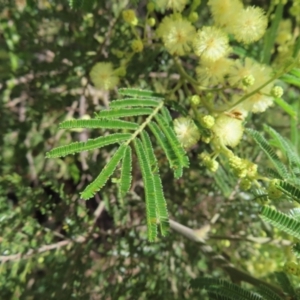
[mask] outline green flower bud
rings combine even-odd
[[[142,41],[138,39],[134,40],[133,39],[131,46],[132,49],[135,53],[142,52],[144,47]]]
[[[195,106],[199,106],[199,105],[201,102],[200,96],[197,95],[193,95],[190,99],[191,104]]]
[[[252,86],[253,86],[253,85],[255,82],[255,77],[254,79],[253,75],[247,75],[246,77],[245,75],[242,81],[242,83],[246,88]]]
[[[209,129],[214,126],[215,122],[215,118],[214,117],[210,115],[205,115],[207,116],[203,116],[201,119],[201,123],[203,127]]]
[[[278,86],[274,86],[271,91],[271,95],[276,98],[281,98],[284,92],[282,87]]]
[[[245,191],[249,190],[251,187],[252,183],[249,179],[245,178],[243,178],[240,183],[240,188]]]
[[[196,22],[197,21],[199,17],[197,12],[193,12],[189,14],[191,15],[188,16],[188,20],[192,23]]]
[[[155,18],[148,18],[147,20],[147,24],[152,27],[155,26],[156,22]]]
[[[214,160],[211,160],[207,162],[207,166],[205,167],[207,167],[209,171],[214,172],[212,173],[216,172],[219,166],[219,163],[218,162]]]

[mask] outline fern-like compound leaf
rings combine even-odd
[[[264,125],[264,129],[270,134],[278,146],[288,159],[289,167],[292,173],[297,177],[300,173],[300,160],[299,155],[298,155],[293,147],[290,142],[283,137],[276,131],[272,128],[266,125]]]
[[[175,153],[175,154],[178,159],[180,166],[181,167],[177,169],[181,171],[179,171],[175,170],[175,178],[177,178],[181,177],[182,173],[182,168],[185,167],[189,167],[189,160],[187,156],[185,151],[179,142],[173,129],[164,121],[163,117],[159,114],[158,114],[154,116],[156,117],[155,118],[167,139],[172,148]]]
[[[252,136],[252,137],[259,146],[262,149],[272,162],[279,174],[280,174],[281,178],[287,178],[288,176],[288,172],[284,164],[282,163],[277,155],[271,146],[259,132],[252,129],[246,129],[246,132]]]
[[[150,90],[144,90],[128,88],[122,88],[118,90],[118,93],[125,96],[135,97],[146,98],[151,98],[164,99],[165,97],[164,95],[157,93],[154,92]]]
[[[150,129],[154,135],[157,141],[164,151],[165,155],[166,155],[169,162],[170,166],[173,170],[175,175],[175,177],[181,175],[182,173],[182,168],[174,150],[171,146],[159,127],[155,122],[152,122],[148,124],[148,125]]]
[[[105,184],[115,170],[118,164],[122,158],[126,150],[127,145],[123,144],[122,144],[107,164],[102,170],[95,180],[87,186],[83,192],[81,194],[81,198],[85,200],[87,200],[93,197],[95,193],[101,189]]]
[[[155,193],[155,199],[160,230],[162,236],[167,236],[169,229],[169,218],[167,208],[167,204],[164,196],[163,189],[159,172],[158,164],[154,153],[152,144],[149,136],[147,132],[143,131],[141,134],[143,146],[145,150],[149,160],[154,183]]]
[[[59,128],[62,129],[83,128],[95,128],[116,129],[123,129],[134,130],[138,129],[139,125],[135,123],[121,120],[101,119],[90,119],[88,120],[82,119],[80,120],[66,120],[59,124]]]
[[[287,182],[283,181],[279,181],[279,182],[275,184],[277,188],[281,191],[286,195],[293,199],[295,201],[299,203],[300,203],[300,189]]]
[[[100,118],[105,118],[109,119],[114,118],[128,117],[144,115],[149,115],[152,113],[152,109],[148,108],[121,108],[119,109],[103,110],[97,114],[97,117]]]
[[[202,290],[205,288],[208,292],[212,292],[214,294],[227,297],[230,299],[234,300],[238,299],[249,300],[264,300],[261,296],[257,294],[247,290],[237,285],[227,281],[214,278],[202,277],[203,278],[198,278],[191,280],[191,287],[194,289]]]
[[[112,144],[119,143],[123,141],[128,140],[131,136],[130,134],[124,133],[116,133],[110,135],[88,140],[89,141],[83,142],[75,142],[65,146],[61,146],[53,149],[46,153],[46,158],[50,158],[63,157],[70,154],[73,154],[85,151],[93,150],[99,148]]]
[[[165,122],[170,126],[174,125],[173,124],[173,120],[168,109],[164,107],[161,110],[161,112],[163,116]]]
[[[128,98],[125,99],[112,101],[110,104],[110,108],[115,108],[113,109],[126,107],[130,106],[132,107],[136,106],[140,107],[145,106],[155,107],[157,106],[159,102],[157,100],[147,99]]]
[[[297,293],[296,292],[288,277],[285,272],[275,272],[275,275],[280,286],[284,292],[288,294],[291,298],[292,299],[298,299]]]
[[[155,241],[157,234],[157,224],[158,222],[156,205],[155,198],[155,187],[151,169],[150,162],[147,155],[146,156],[145,150],[139,138],[134,139],[134,144],[142,174],[144,184],[146,203],[147,231],[148,229],[148,240],[151,242]]]
[[[123,156],[122,161],[121,173],[120,180],[120,187],[121,197],[124,197],[128,191],[131,185],[132,175],[131,177],[132,166],[132,162],[131,147],[129,146],[127,146],[126,150]]]
[[[259,295],[260,293],[261,297],[262,295],[264,300],[283,300],[283,298],[279,296],[279,295],[269,288],[263,285],[260,285],[258,289]]]
[[[260,214],[262,219],[267,222],[271,224],[275,227],[299,239],[300,239],[300,222],[296,220],[292,217],[278,211],[268,206],[263,206]]]

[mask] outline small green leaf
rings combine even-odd
[[[131,147],[129,146],[127,146],[126,150],[122,159],[122,163],[120,181],[120,187],[121,197],[125,197],[125,196],[129,189],[131,185],[131,181],[132,177],[131,174],[132,162]]]
[[[127,117],[143,115],[149,115],[151,114],[153,110],[149,108],[122,108],[120,109],[104,110],[98,113],[97,116],[97,117],[102,118],[114,118]]]
[[[160,103],[156,100],[148,99],[146,99],[129,98],[125,99],[113,101],[110,103],[110,107],[113,108],[120,108],[130,106],[140,106],[138,107],[145,106],[155,107]]]
[[[131,134],[121,133],[115,133],[117,134],[113,134],[93,139],[90,139],[86,142],[75,142],[65,146],[61,146],[53,149],[46,153],[46,158],[51,158],[62,157],[71,154],[79,153],[79,152],[92,150],[100,148],[111,144],[118,143],[123,142],[121,141],[128,140],[131,136]]]
[[[87,200],[93,197],[97,191],[99,191],[105,184],[110,177],[112,175],[123,156],[127,146],[124,144],[119,147],[119,148],[107,164],[102,170],[100,174],[98,176],[93,182],[89,184],[81,194],[81,198],[85,200]]]
[[[154,92],[150,90],[145,90],[129,88],[122,88],[118,90],[118,92],[119,94],[132,97],[150,98],[164,99],[165,97],[164,95],[157,93]]]
[[[59,128],[61,129],[82,128],[95,128],[116,129],[125,129],[134,130],[138,129],[139,125],[135,123],[121,120],[101,119],[92,119],[86,120],[82,119],[80,120],[66,120],[59,124]]]

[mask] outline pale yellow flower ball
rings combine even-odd
[[[200,56],[201,60],[206,61],[214,61],[218,60],[223,57],[226,56],[230,49],[229,44],[228,38],[227,34],[218,28],[214,27],[205,26],[197,32],[193,41],[193,45],[194,51],[197,56]]]
[[[167,50],[172,54],[181,56],[191,51],[191,44],[196,31],[192,24],[188,21],[182,18],[181,14],[173,14],[173,15],[165,17],[162,22],[159,26],[156,32],[158,37],[160,37],[163,41],[163,43]]]
[[[252,43],[262,38],[266,31],[268,23],[267,17],[262,9],[258,7],[248,7],[245,9],[241,10],[239,14],[236,18],[232,19],[232,23],[229,24],[228,27],[229,32],[233,34],[237,40],[237,41],[242,42],[246,44]]]
[[[114,88],[119,82],[119,77],[115,75],[113,67],[111,63],[102,62],[98,62],[100,63],[95,64],[91,70],[90,72],[90,76],[91,80],[95,86],[97,88],[107,90]]]
[[[200,138],[200,134],[198,129],[191,118],[187,117],[181,117],[179,118],[174,120],[174,130],[177,136],[178,140],[184,148],[189,148],[193,146],[198,142]]]
[[[242,124],[242,121],[224,114],[219,116],[219,117],[215,119],[215,123],[211,130],[212,130],[214,134],[214,138],[215,142],[220,144],[226,146],[234,147],[238,145],[241,139],[243,134],[244,128]]]

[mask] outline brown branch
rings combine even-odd
[[[230,276],[231,280],[235,283],[239,283],[242,281],[246,282],[258,287],[262,285],[267,287],[285,299],[287,299],[285,295],[282,290],[277,287],[262,280],[255,278],[249,274],[243,271],[238,269],[231,263],[222,255],[216,253],[211,246],[207,245],[203,239],[197,233],[198,231],[185,226],[175,221],[170,220],[170,227],[177,232],[189,239],[193,241],[198,243],[201,251],[217,266],[221,268]]]

